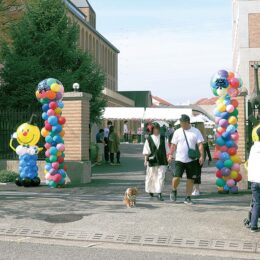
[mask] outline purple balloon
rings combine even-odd
[[[225,119],[220,119],[219,121],[219,125],[224,128],[226,128],[228,125],[229,124],[227,120]]]
[[[221,169],[222,176],[229,176],[231,171],[229,171],[231,170],[225,167]]]
[[[49,170],[50,175],[54,176],[55,174],[56,176],[57,172],[53,167],[51,170],[50,168],[50,172]]]
[[[218,74],[222,77],[228,78],[228,72],[225,70],[220,70],[219,69]]]
[[[232,186],[234,187],[231,187],[230,191],[232,192],[230,193],[238,193],[238,187],[236,186]]]

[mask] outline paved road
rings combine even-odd
[[[210,260],[233,259],[237,260],[246,258],[234,258],[231,256],[203,256],[200,254],[182,253],[177,253],[173,251],[160,252],[152,248],[143,251],[142,248],[121,249],[119,248],[93,248],[92,245],[85,245],[85,247],[72,246],[68,245],[59,245],[41,244],[21,242],[0,241],[0,260],[40,260],[49,259],[54,260],[58,259],[69,260],[81,260],[85,259],[98,260],[102,259],[113,260],[147,260]]]
[[[69,187],[65,189],[50,189],[46,187],[30,188],[19,188],[14,185],[0,186],[0,242],[7,236],[1,229],[6,230],[13,227],[17,229],[15,238],[27,239],[31,237],[19,229],[24,228],[32,232],[48,230],[60,232],[85,232],[89,234],[99,234],[111,236],[124,235],[129,237],[138,236],[142,239],[152,236],[156,237],[163,236],[172,239],[182,239],[186,244],[186,248],[176,252],[178,245],[168,250],[160,246],[151,259],[165,259],[172,254],[183,255],[190,247],[191,240],[199,244],[205,240],[212,244],[220,242],[220,250],[200,250],[199,255],[220,256],[220,252],[224,250],[222,257],[230,255],[230,248],[226,251],[226,247],[235,243],[239,246],[241,253],[232,252],[231,256],[246,259],[258,259],[254,253],[248,258],[244,249],[249,247],[244,242],[254,243],[253,248],[259,241],[259,235],[248,232],[242,225],[242,220],[247,214],[251,194],[242,191],[239,195],[218,195],[215,191],[215,183],[214,167],[204,168],[203,175],[202,196],[195,199],[196,204],[192,206],[183,205],[185,182],[181,183],[179,203],[173,205],[169,200],[169,193],[171,189],[171,174],[167,174],[165,189],[165,202],[160,202],[155,199],[150,200],[144,191],[144,171],[140,145],[122,145],[122,165],[117,167],[108,165],[93,167],[93,183],[76,187]],[[100,252],[96,254],[94,249],[78,248],[80,254],[95,255],[100,258],[87,258],[91,259],[102,259],[102,254],[108,253],[112,259],[118,259],[123,253],[118,250],[125,246],[125,259],[132,254],[127,243],[120,244],[116,243],[108,246],[106,250],[101,247]],[[34,244],[32,249],[28,244],[20,244],[16,246],[17,241],[1,242],[0,251],[0,260],[3,252],[18,254],[20,248],[30,255],[30,250],[36,249],[42,257],[40,246]],[[139,190],[139,194],[136,208],[128,209],[123,205],[122,200],[125,189],[130,186],[136,186]],[[64,251],[64,256],[70,255],[58,246],[64,246],[67,242],[54,235],[53,240],[48,240],[43,248],[49,255],[49,248],[53,241],[59,241],[64,244],[52,246],[58,252],[54,255],[59,255],[58,251]],[[146,246],[135,248],[138,259],[145,259],[142,254]],[[77,249],[71,248],[71,254],[75,253]],[[189,255],[179,259],[189,259]],[[37,242],[42,245],[42,239]],[[102,240],[96,244],[103,244]],[[87,259],[78,257],[73,259]],[[81,243],[77,241],[76,246]]]

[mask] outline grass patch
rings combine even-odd
[[[0,182],[3,183],[7,183],[14,182],[17,177],[19,176],[18,173],[11,171],[5,170],[1,170],[0,173]]]

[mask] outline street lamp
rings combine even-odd
[[[80,87],[79,83],[74,83],[72,87],[74,91],[74,92],[78,92]]]

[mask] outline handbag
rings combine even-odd
[[[196,143],[196,149],[191,149],[189,145],[185,131],[184,129],[183,131],[185,138],[188,148],[188,157],[193,160],[195,160],[199,159],[200,155],[198,148],[198,146]]]

